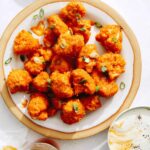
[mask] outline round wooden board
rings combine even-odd
[[[72,140],[75,139],[79,139],[94,135],[95,134],[102,131],[110,126],[111,122],[116,118],[116,116],[129,107],[132,103],[137,92],[138,88],[140,84],[141,74],[141,58],[139,46],[137,41],[132,31],[127,24],[119,14],[114,10],[103,2],[99,0],[81,0],[79,1],[87,3],[99,9],[107,14],[113,18],[123,29],[131,44],[133,51],[134,55],[133,74],[133,79],[131,87],[129,92],[124,102],[117,112],[109,118],[102,123],[92,128],[85,130],[77,132],[70,133],[66,133],[57,131],[43,127],[34,123],[21,112],[18,108],[13,102],[7,88],[4,77],[3,60],[4,55],[6,46],[9,39],[11,35],[18,25],[29,15],[36,10],[43,6],[47,4],[58,2],[61,2],[62,0],[37,0],[37,1],[27,7],[16,16],[11,22],[6,29],[3,35],[2,36],[0,43],[0,66],[1,72],[0,81],[1,94],[6,104],[10,110],[17,118],[19,120],[28,127],[41,134],[45,136],[60,139],[68,139]],[[64,0],[62,1],[70,1],[68,0]]]

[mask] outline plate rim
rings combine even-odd
[[[104,130],[109,127],[112,122],[116,117],[119,114],[126,109],[131,105],[138,90],[140,84],[141,76],[142,64],[141,59],[140,48],[136,38],[133,32],[125,21],[115,10],[105,3],[99,0],[78,0],[78,1],[86,3],[99,9],[114,19],[123,29],[131,45],[133,52],[134,57],[133,70],[133,77],[131,86],[129,92],[126,97],[123,103],[118,110],[107,119],[103,122],[91,128],[84,130],[81,131],[68,133],[64,132],[58,131],[44,127],[41,126],[35,123],[24,115],[15,104],[12,100],[6,85],[6,80],[4,75],[3,62],[4,55],[6,46],[11,35],[18,25],[27,17],[33,12],[38,9],[45,5],[53,3],[62,2],[62,0],[37,0],[25,8],[18,14],[14,17],[14,18],[9,24],[5,30],[1,38],[0,43],[0,68],[2,72],[0,77],[1,85],[0,83],[0,88],[1,94],[6,104],[10,111],[14,114],[17,119],[29,128],[47,137],[50,137],[60,139],[67,139],[69,140],[85,138],[91,136],[100,132]],[[70,0],[63,0],[63,2],[68,2],[72,0]]]

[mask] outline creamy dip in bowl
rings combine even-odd
[[[128,110],[122,113],[116,118],[112,124],[109,129],[108,136],[108,143],[110,150],[150,150],[150,107],[137,107]]]

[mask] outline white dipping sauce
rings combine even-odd
[[[110,150],[150,150],[150,109],[145,107],[138,107],[140,108],[135,108],[128,111],[122,114],[121,115],[117,120],[115,120],[111,127],[110,127],[108,135],[108,139]]]

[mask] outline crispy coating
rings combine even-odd
[[[76,26],[72,25],[71,27],[73,31],[74,34],[79,34],[83,35],[85,43],[87,43],[90,37],[91,33],[90,31],[93,24],[94,23],[90,20],[80,20],[78,21]]]
[[[72,74],[72,78],[75,94],[76,95],[78,95],[82,93],[91,94],[89,95],[94,94],[96,86],[95,87],[95,83],[93,79],[85,70],[81,69],[75,69],[74,71],[73,69],[71,76]]]
[[[51,48],[57,41],[58,37],[49,27],[45,29],[44,34],[43,42],[46,47]]]
[[[101,73],[95,70],[92,72],[92,76],[96,84],[99,88],[99,90],[97,91],[101,96],[106,97],[110,97],[116,94],[118,90],[118,86],[114,80],[111,80],[109,79]]]
[[[14,69],[16,70],[12,70],[9,74],[7,80],[7,86],[9,87],[10,91],[12,94],[17,92],[20,91],[28,91],[29,89],[29,85],[32,81],[32,78],[28,72],[24,70],[20,69]]]
[[[49,16],[47,20],[48,20],[48,24],[50,29],[52,30],[54,34],[58,36],[63,33],[64,33],[68,30],[68,26],[64,23],[58,15],[54,14],[54,15]]]
[[[57,109],[52,107],[51,106],[48,110],[48,116],[51,117],[55,116],[57,112]]]
[[[120,53],[120,52],[122,48],[122,31],[120,26],[116,25],[107,25],[105,26],[100,29],[100,34],[99,32],[96,36],[96,40],[100,42],[106,49],[107,50],[110,52],[116,53]]]
[[[79,122],[85,115],[85,111],[84,107],[80,101],[79,99],[73,99],[75,100],[70,100],[64,104],[63,105],[61,115],[61,119],[62,119],[64,123],[69,124],[71,124]]]
[[[49,105],[49,103],[47,97],[43,94],[37,93],[33,93],[35,94],[32,94],[27,108],[28,110],[28,112],[33,119],[46,120],[48,117],[47,112]]]
[[[33,80],[32,83],[35,88],[36,89],[41,92],[45,92],[48,91],[48,87],[50,83],[50,81],[49,74],[46,72],[42,72],[36,76]]]
[[[58,54],[56,55],[67,56],[74,56],[78,55],[81,49],[84,45],[84,39],[82,35],[71,35],[70,31],[68,31],[65,33],[60,35],[60,38],[59,36],[57,44],[55,44],[53,49],[54,53]]]
[[[60,110],[61,110],[62,106],[62,103],[60,99],[58,98],[52,98],[51,101],[52,104],[55,109]]]
[[[79,54],[79,58],[77,60],[77,67],[83,69],[84,69],[89,73],[91,73],[94,67],[95,65],[96,67],[96,60],[99,56],[97,49],[95,44],[88,44],[84,46]]]
[[[101,107],[102,105],[100,101],[99,96],[94,95],[92,96],[85,97],[80,99],[81,101],[81,102],[85,108],[86,111],[94,111]]]
[[[43,21],[39,21],[39,23],[35,26],[31,27],[32,32],[39,36],[40,36],[44,35],[45,25],[44,26],[44,21],[42,20]]]
[[[39,46],[39,41],[32,36],[33,35],[28,32],[24,30],[23,30],[16,36],[13,47],[14,51],[14,53],[19,54],[26,54],[35,52],[39,47],[40,45]]]
[[[25,62],[24,67],[31,75],[37,75],[44,70],[46,66],[45,61],[43,56],[38,56],[40,57],[36,56],[33,56],[31,59]]]
[[[74,2],[67,3],[69,4],[65,7],[61,9],[60,13],[60,17],[67,23],[72,22],[70,23],[76,24],[78,20],[82,18],[84,15],[85,17],[86,11],[86,10],[82,4],[83,3],[77,2],[74,1]]]
[[[126,65],[124,58],[119,54],[109,53],[105,53],[107,54],[104,54],[98,58],[97,65],[97,69],[101,72],[104,70],[101,68],[106,67],[107,70],[105,71],[107,72],[110,79],[113,80],[120,76],[120,74],[124,72],[125,70],[125,63]]]
[[[68,61],[68,60],[60,56],[56,55],[52,58],[52,61],[50,65],[50,70],[51,72],[58,71],[61,73],[68,72],[66,71],[71,71],[72,69],[72,67]]]
[[[70,78],[70,74],[69,72],[65,73],[63,73],[63,74],[56,71],[52,73],[50,77],[51,79],[51,88],[55,95],[60,98],[69,98],[73,96],[73,89],[71,87]]]

